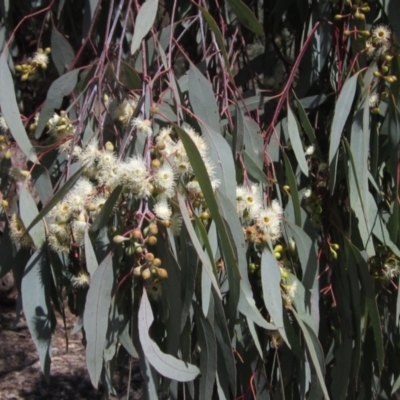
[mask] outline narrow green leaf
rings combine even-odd
[[[296,119],[289,105],[288,108],[288,131],[293,151],[294,151],[298,164],[304,175],[308,177],[309,173],[308,166],[305,155],[299,129],[298,128],[298,124]]]
[[[51,54],[53,61],[60,76],[67,70],[72,63],[75,57],[74,51],[68,41],[57,29],[53,28],[51,36]]]
[[[129,334],[129,324],[130,323],[126,324],[125,329],[120,333],[118,338],[120,342],[128,353],[134,358],[138,359],[140,357],[139,356],[135,347]]]
[[[41,367],[46,379],[49,379],[51,359],[51,338],[56,322],[50,301],[51,274],[50,267],[45,248],[40,248],[32,255],[27,264],[24,271],[21,284],[22,302],[24,312],[30,333],[38,351]]]
[[[86,349],[86,363],[93,386],[97,389],[103,366],[103,353],[106,342],[106,335],[108,327],[108,319],[111,300],[111,294],[114,280],[113,265],[113,255],[110,253],[102,262],[96,270],[91,278],[90,286],[87,295],[84,315],[83,319],[87,342]]]
[[[135,21],[134,33],[132,38],[130,51],[132,55],[139,49],[142,39],[145,37],[152,27],[156,17],[158,8],[158,0],[146,0],[143,4],[139,10],[138,14]]]
[[[112,214],[113,209],[116,203],[117,202],[122,191],[122,186],[117,186],[113,191],[106,201],[99,214],[94,221],[90,228],[89,232],[98,232],[102,228],[106,226]]]
[[[213,327],[209,320],[203,316],[202,312],[198,305],[193,302],[193,306],[199,344],[201,349],[200,356],[200,369],[201,375],[199,385],[199,399],[210,399],[212,398],[217,369],[217,346]]]
[[[85,256],[86,266],[89,273],[91,278],[98,267],[98,263],[96,255],[93,248],[91,240],[89,234],[89,232],[86,228],[84,236],[84,244]]]
[[[219,235],[221,239],[222,246],[228,273],[231,306],[233,311],[236,307],[239,297],[238,261],[235,252],[235,245],[232,241],[228,231],[229,228],[226,221],[221,216],[221,210],[215,198],[211,184],[203,161],[197,148],[187,133],[178,126],[173,124],[174,128],[178,134],[183,143],[194,171],[206,200],[212,217],[216,224]],[[232,203],[228,202],[225,207]],[[230,151],[228,156],[232,157]]]
[[[211,160],[216,166],[216,176],[222,182],[218,190],[224,193],[228,200],[232,202],[235,198],[236,188],[235,165],[232,155],[232,151],[225,138],[221,135],[221,131],[219,121],[218,108],[213,90],[210,83],[193,64],[190,68],[188,76],[189,80],[188,87],[189,99],[195,115],[200,124],[203,136],[207,143],[209,148],[209,156]]]
[[[261,129],[257,123],[252,119],[245,116],[243,120],[244,136],[243,140],[245,149],[245,163],[246,161],[246,155],[250,158],[252,162],[256,164],[263,174],[264,160],[264,143],[262,135],[260,133]]]
[[[17,103],[13,81],[9,68],[7,60],[8,58],[8,52],[4,51],[0,58],[0,80],[2,87],[0,91],[0,105],[1,111],[6,121],[10,131],[13,137],[22,151],[30,161],[34,162],[38,161],[36,155],[33,151],[31,143],[27,135],[21,119],[19,109]]]
[[[192,243],[196,250],[198,256],[202,263],[203,268],[203,272],[207,274],[213,286],[217,293],[221,296],[216,278],[214,274],[214,270],[205,254],[191,222],[187,208],[184,200],[182,195],[179,193],[177,193],[179,206],[183,220],[190,237]]]
[[[286,335],[283,318],[283,308],[280,285],[281,275],[278,263],[275,257],[266,249],[264,249],[261,258],[261,279],[264,303],[270,315],[278,329],[282,337],[289,346],[290,348],[290,344]]]
[[[332,167],[332,162],[338,150],[339,145],[343,130],[351,109],[356,91],[357,86],[358,72],[351,77],[351,78],[347,80],[343,86],[336,104],[334,114],[333,120],[331,128],[330,139],[331,140],[329,150],[329,163]]]
[[[263,170],[259,167],[255,161],[257,161],[258,160],[253,158],[248,154],[247,150],[242,153],[246,169],[248,174],[258,182],[263,183],[267,185],[268,181]]]
[[[46,99],[40,113],[35,133],[35,137],[38,138],[40,137],[46,124],[53,114],[55,110],[61,107],[64,96],[68,96],[72,92],[76,85],[78,77],[79,70],[75,69],[63,75],[53,82],[48,90]]]
[[[155,342],[149,337],[149,330],[154,320],[152,309],[146,291],[144,289],[138,315],[138,325],[140,342],[145,356],[150,364],[163,376],[167,378],[173,379],[179,382],[186,382],[191,381],[199,375],[200,371],[196,366],[182,361],[168,354],[163,353]]]
[[[324,373],[323,352],[320,344],[317,337],[312,329],[305,323],[304,323],[295,310],[292,310],[293,314],[295,317],[303,333],[306,344],[308,350],[320,384],[326,400],[330,399],[325,383],[324,378]],[[320,360],[322,357],[322,363]]]
[[[231,77],[232,79],[231,69],[223,37],[221,32],[216,22],[208,11],[204,8],[200,6],[198,6],[203,16],[203,17],[207,22],[207,23],[214,34],[217,42],[220,48],[224,61],[225,65],[224,67],[225,69]]]
[[[122,83],[124,83],[129,90],[136,90],[141,88],[142,86],[142,82],[137,72],[127,63],[123,61],[121,61],[121,74],[120,79]]]
[[[249,7],[240,0],[228,0],[228,3],[234,13],[237,17],[240,23],[248,29],[260,37],[264,36],[264,31],[262,26],[253,13]]]
[[[300,202],[297,185],[295,176],[289,159],[284,151],[282,151],[283,158],[284,162],[286,175],[288,184],[290,188],[290,195],[292,199],[294,209],[295,217],[295,221],[296,225],[301,226],[302,224],[300,206]]]
[[[24,184],[21,189],[19,194],[20,214],[22,220],[25,226],[31,226],[33,221],[38,217],[38,211],[35,200],[33,198],[30,192],[27,184]],[[41,222],[33,226],[29,233],[32,238],[36,248],[42,247],[41,246],[45,240],[45,232],[43,223]]]
[[[47,215],[47,213],[51,211],[54,206],[58,204],[60,200],[64,198],[65,196],[78,180],[81,177],[82,169],[79,169],[75,174],[70,177],[67,182],[63,185],[46,205],[42,209],[30,223],[28,227],[26,228],[28,232],[43,218]]]
[[[237,155],[242,154],[244,142],[244,116],[242,111],[238,105],[237,103],[236,106],[236,113],[234,119],[235,120],[235,124],[234,129],[232,135],[232,150],[233,156],[236,160]]]

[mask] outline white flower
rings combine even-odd
[[[366,48],[365,50],[368,58],[370,59],[374,57],[376,49],[374,45],[373,45],[371,41],[367,41],[366,44]]]
[[[269,207],[261,209],[256,217],[256,223],[258,228],[271,240],[275,240],[281,236],[280,227],[280,223],[281,215],[272,209],[272,207]]]
[[[142,181],[146,178],[148,174],[145,163],[142,157],[137,155],[131,158],[125,163],[124,163],[122,167],[124,171],[124,177],[127,182],[133,182],[138,183]]]
[[[192,128],[191,127],[188,127],[184,128],[185,132],[189,135],[199,151],[203,158],[206,154],[208,149],[208,147],[203,137],[199,136],[196,131]]]
[[[170,164],[168,162],[164,162],[155,172],[153,176],[154,183],[159,187],[165,190],[167,190],[172,189],[175,185],[175,180],[174,171]]]
[[[118,104],[116,101],[113,101],[110,106],[110,113],[112,118],[121,122],[124,126],[128,125],[137,106],[137,102],[134,98],[124,99],[124,101]]]
[[[378,105],[380,100],[380,96],[379,93],[374,93],[369,96],[369,107],[373,108],[377,106]]]
[[[274,199],[271,204],[271,209],[279,216],[281,216],[283,214],[283,210],[281,206],[281,205],[277,199]]]
[[[47,54],[44,52],[39,50],[39,51],[35,53],[33,59],[32,58],[32,63],[34,63],[42,67],[42,68],[46,68],[49,62],[49,58]]]
[[[286,289],[287,295],[292,299],[294,299],[297,289],[297,285],[298,285],[297,281],[294,281],[292,284],[287,286]]]
[[[99,152],[98,156],[97,157],[97,163],[99,168],[103,170],[108,171],[114,166],[116,162],[116,158],[114,154],[112,152],[106,151],[104,152]]]
[[[83,166],[89,169],[92,168],[97,165],[98,157],[100,153],[98,149],[98,143],[97,139],[92,139],[87,145],[79,157],[79,159],[82,163],[82,167]]]
[[[165,199],[159,201],[154,205],[153,210],[156,217],[162,220],[170,220],[172,215],[172,212],[169,204],[167,200]]]
[[[96,192],[94,185],[86,178],[81,177],[76,183],[71,193],[76,193],[86,198],[87,197],[94,195]]]
[[[148,136],[151,136],[153,132],[152,128],[151,127],[151,121],[147,119],[143,120],[143,118],[137,117],[132,120],[132,126],[136,127],[139,132],[143,133]]]
[[[248,220],[253,220],[258,213],[260,209],[262,204],[260,190],[258,185],[254,185],[250,188],[243,187],[238,187],[236,191],[237,205],[237,211],[240,217]]]
[[[90,277],[88,273],[82,270],[82,271],[78,272],[80,273],[76,276],[72,277],[71,282],[72,286],[75,288],[85,288],[89,286],[90,284]]]
[[[392,35],[391,30],[385,25],[379,25],[373,29],[371,33],[372,42],[376,45],[381,46],[383,46],[388,45]]]
[[[178,214],[174,214],[170,220],[171,223],[169,227],[169,228],[174,236],[179,235],[181,229],[182,223],[182,217]]]
[[[310,145],[305,151],[305,155],[311,156],[310,155],[314,154],[315,150],[315,146],[314,145]]]
[[[304,195],[303,193],[304,198],[308,198],[311,197],[312,193],[312,190],[309,188],[305,190]]]

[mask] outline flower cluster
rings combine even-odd
[[[19,64],[15,66],[15,71],[20,75],[20,79],[22,82],[27,81],[31,81],[36,80],[39,76],[39,71],[47,69],[49,63],[49,59],[48,55],[52,52],[50,48],[43,49],[39,48],[32,58],[29,58],[25,63]]]
[[[392,31],[385,25],[378,25],[371,31],[371,35],[369,39],[366,44],[366,52],[369,58],[380,59],[384,59],[386,55],[390,54],[391,47]]]
[[[281,206],[278,200],[273,200],[269,206],[265,205],[263,201],[261,189],[258,185],[253,185],[249,187],[238,186],[236,192],[237,208],[237,212],[241,220],[246,238],[257,244],[261,244],[271,240],[274,241],[281,237],[281,233],[280,224],[282,219],[283,211]]]

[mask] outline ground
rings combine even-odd
[[[81,333],[73,336],[70,334],[76,319],[73,315],[67,314],[67,331],[69,338],[69,348],[67,353],[65,347],[65,333],[61,317],[59,317],[52,343],[52,359],[50,380],[47,384],[41,372],[38,355],[34,344],[32,340],[25,320],[22,315],[16,324],[16,310],[17,298],[16,291],[12,288],[9,277],[0,281],[0,400],[16,400],[25,399],[29,400],[82,399],[104,399],[104,391],[93,389],[85,364],[85,350],[81,342]],[[128,369],[126,368],[115,377],[115,386],[118,394],[110,399],[127,399],[127,383]],[[133,367],[129,399],[141,399],[140,381],[141,376],[135,361]]]

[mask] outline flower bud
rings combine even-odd
[[[1,202],[3,208],[8,208],[9,206],[9,202],[6,200],[4,198]]]
[[[168,278],[168,272],[163,268],[156,268],[158,267],[155,268],[157,276],[162,279],[164,279]]]
[[[149,236],[146,241],[148,244],[153,246],[154,245],[157,243],[157,237],[153,236]]]
[[[136,246],[135,249],[135,253],[140,254],[144,253],[143,252],[143,250],[142,246]]]
[[[361,20],[365,20],[365,15],[363,13],[357,12],[354,15],[355,19]]]
[[[385,59],[388,63],[389,62],[393,59],[393,56],[388,54],[386,56],[385,54]]]
[[[274,255],[277,260],[281,259],[282,256],[280,252],[276,252],[275,250]]]
[[[146,280],[150,279],[152,275],[150,270],[147,268],[141,272],[141,275],[144,280]]]
[[[21,79],[22,82],[27,81],[29,77],[29,75],[27,74],[23,74],[25,75],[22,75],[20,79]]]
[[[106,151],[112,152],[114,149],[114,145],[110,142],[109,141],[105,143],[105,147]]]
[[[130,237],[135,241],[140,239],[142,236],[141,231],[138,229],[134,229],[131,233]]]
[[[160,222],[163,226],[168,228],[169,227],[171,226],[171,221],[167,220],[162,220],[164,221],[160,221]]]
[[[156,105],[157,104],[153,104],[151,105],[149,110],[151,115],[153,115],[157,113],[158,109]]]
[[[274,247],[274,251],[279,252],[283,251],[284,250],[282,245],[279,244]]]
[[[142,271],[142,267],[140,266],[136,267],[135,267],[133,271],[133,275],[137,277],[141,276]]]
[[[149,253],[149,252],[145,254],[145,260],[149,262],[153,261],[155,257],[153,253]]]
[[[128,240],[130,239],[120,235],[117,235],[113,237],[113,242],[117,244],[121,243]]]
[[[338,14],[337,13],[334,17],[335,22],[336,21],[339,21],[343,19],[343,18],[347,18],[345,16]]]
[[[154,159],[153,161],[152,159],[151,165],[152,169],[157,169],[159,168],[161,164],[159,159]]]
[[[157,224],[153,223],[148,226],[148,233],[151,235],[157,235],[158,233],[158,229]]]
[[[133,256],[131,255],[135,254],[135,247],[130,245],[131,246],[126,247],[125,250],[125,254],[128,256]]]
[[[162,263],[160,259],[158,258],[154,258],[152,262],[153,266],[156,267],[160,267]]]
[[[352,31],[348,30],[344,30],[343,33],[344,36],[350,36],[352,33]]]
[[[48,54],[47,55],[51,53],[51,49],[52,48],[49,47],[45,48],[44,52],[46,53],[44,54]]]
[[[205,211],[201,213],[199,217],[200,217],[200,219],[204,220],[208,220],[210,218],[210,214],[206,211]]]
[[[386,74],[389,70],[389,67],[385,65],[381,67],[381,69],[382,73]]]
[[[156,147],[158,147],[156,148],[160,151],[163,151],[166,147],[165,143],[163,142],[158,142]]]

